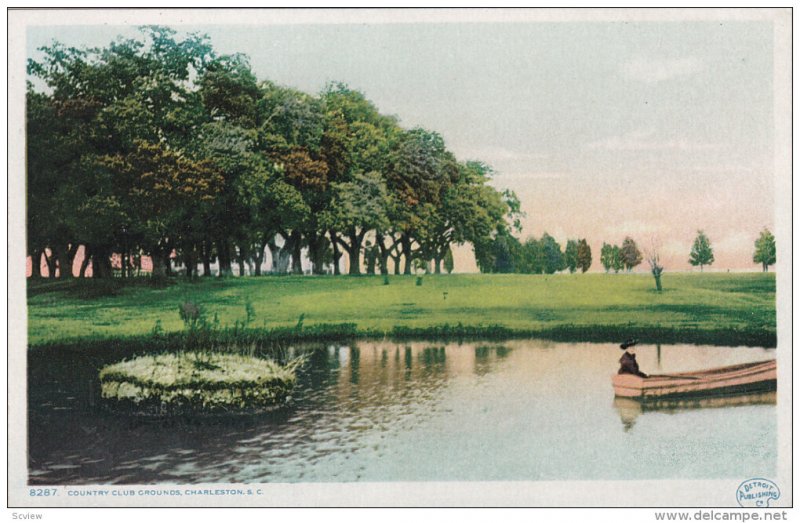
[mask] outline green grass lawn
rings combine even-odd
[[[118,282],[81,281],[69,282],[30,281],[28,287],[29,344],[34,345],[84,337],[109,337],[143,335],[152,332],[158,320],[164,332],[183,330],[177,307],[189,300],[203,306],[210,319],[216,314],[222,327],[246,319],[245,304],[250,301],[256,313],[251,328],[294,326],[304,314],[304,324],[355,323],[360,331],[378,334],[391,331],[395,326],[422,329],[446,324],[476,326],[500,325],[516,331],[537,332],[567,326],[574,329],[610,328],[661,328],[676,331],[712,331],[740,330],[775,335],[775,274],[664,274],[664,292],[656,293],[652,277],[645,274],[476,275],[427,275],[419,287],[414,276],[391,276],[386,286],[380,276],[346,277],[274,276],[255,278],[205,279],[195,283],[180,281],[159,289],[141,282],[120,286]]]

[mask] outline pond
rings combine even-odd
[[[75,355],[37,355],[29,369],[29,482],[33,484],[100,484],[405,481],[663,479],[770,477],[775,474],[777,451],[777,419],[774,393],[755,394],[732,401],[713,401],[653,410],[615,399],[610,380],[622,351],[614,344],[548,342],[540,340],[519,340],[503,342],[447,343],[372,341],[304,348],[312,354],[300,377],[292,408],[276,413],[248,418],[147,420],[118,416],[97,407],[97,391],[89,384],[97,363]],[[775,358],[774,350],[686,345],[640,346],[636,355],[644,372],[671,373]]]

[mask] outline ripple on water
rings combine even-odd
[[[81,465],[73,464],[55,464],[53,465],[49,465],[48,467],[50,470],[61,471],[73,470],[81,468]]]

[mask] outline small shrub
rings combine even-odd
[[[255,309],[251,300],[248,298],[245,303],[245,307],[246,317],[245,324],[248,325],[255,319]]]
[[[190,301],[188,301],[183,303],[178,307],[181,320],[183,321],[186,328],[190,330],[194,330],[199,327],[205,326],[205,312],[202,306]]]

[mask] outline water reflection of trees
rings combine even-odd
[[[446,362],[446,355],[445,346],[440,347],[427,347],[423,349],[419,357],[425,367],[429,369],[442,365]]]
[[[335,399],[338,403],[347,398],[344,406],[354,406],[359,403],[378,400],[392,402],[392,395],[402,398],[411,388],[431,390],[443,386],[447,379],[447,351],[445,346],[436,347],[372,343],[362,344],[352,344],[345,346],[316,347],[311,350],[309,362],[300,379],[303,390],[307,392],[303,400],[324,400]]]
[[[360,360],[360,351],[357,346],[353,345],[350,350],[350,382],[354,384],[358,384],[359,380]]]
[[[484,345],[475,346],[475,356],[474,373],[480,376],[490,373],[497,361],[505,358],[511,353],[511,349],[503,345],[490,346]]]

